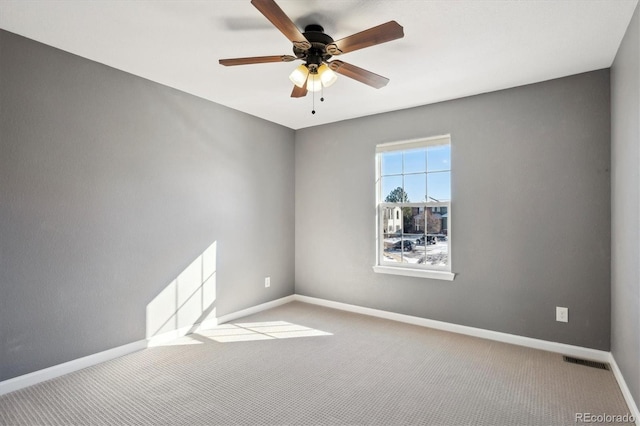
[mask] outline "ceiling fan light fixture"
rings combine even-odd
[[[324,87],[328,87],[335,83],[337,79],[337,74],[332,70],[325,64],[322,64],[318,69],[318,73],[320,77],[321,82]]]
[[[307,80],[307,76],[309,75],[309,71],[306,65],[302,64],[295,69],[290,75],[289,78],[296,86],[301,88]]]
[[[322,84],[321,77],[319,74],[315,73],[316,74],[309,74],[307,81],[307,90],[310,92],[317,92],[321,90],[322,88]]]

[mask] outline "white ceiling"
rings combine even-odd
[[[0,5],[0,28],[291,128],[296,129],[477,94],[609,67],[612,63],[638,0],[385,0],[276,0],[285,13],[302,29],[309,23],[318,23],[336,40],[394,19],[404,27],[405,38],[339,56],[341,60],[390,78],[389,84],[381,89],[375,89],[343,76],[324,92],[325,102],[315,99],[316,115],[311,115],[312,97],[290,98],[292,86],[287,76],[300,62],[223,67],[217,61],[222,58],[291,54],[291,43],[247,0],[171,1],[1,0]]]

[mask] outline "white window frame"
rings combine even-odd
[[[456,277],[452,270],[452,228],[451,201],[443,202],[427,201],[417,203],[413,202],[403,203],[386,203],[383,199],[381,180],[381,154],[386,152],[401,151],[440,145],[451,145],[451,136],[447,134],[438,136],[380,144],[376,146],[376,236],[376,261],[373,270],[378,273],[445,280],[451,281]],[[448,227],[447,231],[448,251],[448,261],[446,266],[426,265],[420,265],[385,261],[383,256],[384,244],[382,234],[384,227],[382,210],[387,207],[402,207],[447,207]]]

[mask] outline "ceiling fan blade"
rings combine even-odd
[[[312,46],[293,22],[273,0],[251,0],[251,4],[255,7],[278,29],[297,47],[302,50],[307,50]]]
[[[301,87],[294,85],[293,92],[292,90],[291,97],[294,98],[298,98],[307,96],[306,81],[305,84]]]
[[[386,86],[389,81],[389,79],[353,65],[344,62],[339,60],[335,60],[329,63],[329,67],[335,72],[363,83],[378,89]]]
[[[306,96],[308,91],[307,92],[307,88],[308,74],[302,86],[303,87],[297,87],[299,86],[295,85],[291,94],[291,97],[296,98],[298,98]]]
[[[390,21],[386,23],[352,35],[336,41],[326,46],[327,52],[332,55],[337,55],[384,43],[390,41],[404,37],[403,27],[399,25],[396,21]]]
[[[242,58],[220,59],[219,62],[222,65],[227,66],[231,66],[253,64],[267,63],[276,62],[290,62],[297,59],[299,59],[294,56],[290,55],[275,55],[271,56],[249,57]]]

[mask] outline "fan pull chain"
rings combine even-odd
[[[312,114],[314,114],[316,113],[315,108],[315,92],[312,92]],[[324,87],[325,86],[321,85],[321,96],[320,101],[323,102],[324,102]]]

